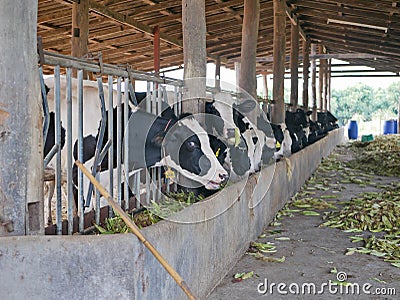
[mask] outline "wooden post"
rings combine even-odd
[[[322,111],[323,103],[323,90],[324,64],[324,59],[319,59],[319,63],[318,78],[318,95],[317,99],[318,99],[317,105],[317,109],[318,111]]]
[[[299,45],[299,26],[292,23],[291,24],[291,55],[290,59],[291,77],[291,95],[290,100],[291,106],[291,110],[294,111],[297,109],[298,103],[298,67]]]
[[[269,74],[265,73],[262,73],[263,85],[263,94],[265,99],[268,99],[269,95],[268,88],[267,75]]]
[[[72,27],[71,50],[71,56],[80,58],[88,53],[88,46],[89,24],[89,0],[80,0],[79,3],[73,2],[72,5]],[[74,71],[72,75],[76,77],[76,71]],[[84,78],[88,78],[86,72],[84,74]]]
[[[43,197],[43,160],[42,109],[37,64],[37,11],[38,1],[17,1],[7,0],[2,2],[2,7],[0,11],[0,55],[2,63],[0,65],[0,80],[2,88],[0,88],[0,224],[0,236],[35,234],[44,234]]]
[[[235,62],[234,64],[236,79],[236,83],[237,91],[239,94],[240,90],[239,87],[240,75],[241,63],[239,62]]]
[[[263,85],[263,94],[264,98],[263,105],[263,110],[267,115],[268,109],[268,97],[269,99],[268,90],[267,73],[262,73]]]
[[[324,89],[323,93],[324,99],[323,107],[323,111],[327,111],[328,109],[328,81],[329,65],[328,60],[325,60],[324,65],[324,70],[323,85]]]
[[[220,82],[221,62],[220,58],[219,56],[215,62],[216,69],[215,70],[215,87],[217,90],[221,90]]]
[[[155,26],[154,31],[154,44],[153,42],[154,50],[154,70],[157,75],[160,71],[160,31],[159,26]]]
[[[324,85],[324,81],[325,65],[326,59],[320,59],[319,62],[319,69],[318,78],[319,82],[318,89],[318,109],[319,111],[323,111],[323,100],[324,96],[323,95]],[[319,53],[322,54],[323,54],[323,47],[321,44],[319,48]]]
[[[276,124],[284,123],[285,121],[284,90],[285,59],[286,57],[285,51],[286,41],[286,10],[285,12],[286,5],[286,1],[280,0],[273,0],[274,20],[274,28],[273,51],[273,97],[274,103],[271,115],[271,123]]]
[[[311,60],[311,79],[312,99],[312,112],[313,110],[312,116],[312,120],[315,121],[316,121],[317,117],[317,105],[316,86],[316,61],[313,57]],[[311,44],[311,54],[312,56],[316,54],[316,46],[315,44]]]
[[[244,0],[244,13],[242,31],[241,54],[241,64],[239,82],[239,87],[250,94],[255,99],[257,99],[256,86],[256,56],[258,33],[260,10],[260,5],[259,0]]]
[[[303,106],[305,111],[308,111],[309,105],[309,98],[308,93],[309,95],[309,88],[308,90],[309,84],[309,73],[310,61],[309,57],[310,51],[310,40],[308,39],[305,41],[303,41],[303,89],[302,98]]]
[[[204,100],[206,96],[206,64],[207,60],[206,55],[206,30],[205,7],[205,0],[182,0],[182,17],[183,39],[184,71],[184,76],[185,86],[183,94],[183,99],[182,108],[183,112],[200,113],[204,111]]]
[[[332,59],[329,59],[328,76],[328,99],[327,110],[331,111],[331,91],[332,93],[331,84],[331,77],[332,63]]]

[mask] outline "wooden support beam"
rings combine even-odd
[[[274,14],[274,28],[273,51],[273,95],[274,105],[272,106],[271,121],[274,124],[281,124],[285,122],[284,90],[285,57],[286,45],[286,1],[278,0],[273,0]]]
[[[135,18],[128,16],[122,14],[111,10],[105,6],[100,4],[93,0],[89,0],[89,4],[90,10],[105,17],[109,18],[115,21],[132,27],[140,31],[153,37],[154,35],[154,28],[146,25],[136,20]],[[161,39],[171,44],[183,48],[183,43],[179,40],[166,35],[160,32],[160,39]]]
[[[184,68],[184,79],[185,89],[183,95],[184,102],[182,104],[182,111],[195,114],[204,112],[204,100],[206,97],[206,64],[207,60],[206,55],[206,30],[205,7],[205,0],[183,0],[182,3],[183,40]]]
[[[154,71],[158,74],[160,70],[160,30],[159,26],[156,26],[154,29],[154,44],[153,42],[154,50]]]
[[[324,81],[325,66],[326,60],[324,59],[320,59],[320,63],[318,77],[319,82],[318,87],[318,108],[316,108],[320,111],[323,111],[323,93],[324,87],[323,89]],[[319,47],[319,52],[322,53],[323,53],[323,47],[321,44]]]
[[[330,58],[328,61],[327,67],[326,78],[326,95],[325,108],[330,111],[331,92],[331,72],[332,62]]]
[[[90,10],[96,13],[120,23],[134,28],[152,37],[154,36],[154,28],[143,23],[138,21],[134,18],[111,10],[107,7],[103,5],[98,3],[94,0],[89,0],[89,6]],[[160,39],[172,45],[182,48],[184,47],[182,41],[176,38],[164,33],[160,31]],[[217,57],[211,54],[208,54],[207,57],[216,61]],[[221,63],[227,63],[227,59],[221,58]]]
[[[298,26],[298,28],[299,34],[304,41],[306,40],[306,35],[300,25],[296,15],[294,14],[288,6],[286,3],[286,14],[290,20],[292,25]]]
[[[291,78],[291,97],[290,95],[291,110],[294,111],[297,109],[298,103],[298,67],[299,45],[299,26],[292,23],[291,26],[291,58],[290,62]]]
[[[265,99],[268,99],[269,97],[268,85],[267,76],[269,74],[265,73],[262,73],[263,85],[263,95]]]
[[[221,88],[220,79],[221,81],[221,61],[219,57],[218,58],[215,62],[215,88],[218,90],[222,89]]]
[[[257,98],[256,89],[256,56],[258,33],[260,10],[260,5],[259,0],[244,0],[244,14],[242,30],[241,57],[241,64],[239,82],[239,87],[249,94],[255,99]]]
[[[40,235],[44,234],[43,197],[43,146],[42,123],[42,100],[40,94],[38,73],[36,25],[37,26],[38,1],[2,1],[0,13],[0,38],[2,42],[0,49],[1,62],[0,67],[1,80],[0,97],[0,230],[0,236],[7,236]]]
[[[238,94],[240,92],[239,87],[240,75],[241,63],[239,62],[235,62],[234,65],[235,72],[236,78],[236,84]]]
[[[317,120],[317,104],[316,85],[316,62],[315,58],[312,58],[311,61],[311,80],[312,108],[312,120],[315,121]],[[316,44],[311,44],[311,56],[314,56],[316,53]]]
[[[89,25],[89,0],[82,0],[78,3],[73,2],[72,7],[72,27],[71,50],[71,56],[81,58],[88,53],[88,47]],[[73,76],[77,76],[76,70],[74,70]],[[84,73],[84,78],[87,78],[87,72]]]
[[[263,85],[263,94],[265,101],[263,101],[263,103],[262,107],[265,114],[269,113],[268,112],[268,101],[269,97],[267,75],[267,73],[262,73]]]
[[[303,89],[302,100],[303,106],[306,111],[308,111],[309,103],[309,95],[308,97],[309,91],[309,73],[310,61],[309,57],[310,51],[310,40],[308,39],[305,41],[303,41]]]
[[[375,54],[363,53],[330,53],[326,54],[320,54],[310,55],[309,59],[328,59],[332,58],[339,59],[367,59],[382,58],[386,58],[386,56],[379,55]],[[257,57],[256,60],[258,62],[274,62],[274,57],[272,56],[267,56],[265,57]],[[284,61],[288,61],[290,60],[290,56],[286,56]],[[299,60],[303,60],[303,56],[299,56]]]

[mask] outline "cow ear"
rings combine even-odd
[[[307,111],[306,114],[308,116],[310,116],[312,113],[312,111]]]
[[[255,109],[256,105],[256,102],[252,100],[247,100],[242,103],[238,105],[235,105],[234,103],[234,108],[238,110],[241,113],[248,113]]]

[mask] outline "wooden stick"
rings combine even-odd
[[[186,283],[183,279],[161,255],[147,239],[143,235],[140,230],[136,225],[122,209],[117,202],[114,201],[110,195],[100,183],[91,175],[90,171],[85,168],[80,161],[76,160],[75,163],[82,171],[88,178],[96,188],[106,199],[110,205],[118,215],[120,215],[123,220],[126,224],[139,239],[149,250],[156,258],[182,289],[188,297],[190,299],[196,299]]]

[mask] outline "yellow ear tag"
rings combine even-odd
[[[175,178],[175,174],[173,170],[169,167],[168,168],[165,172],[164,174],[167,179],[170,179]]]
[[[217,159],[220,153],[221,148],[218,148],[215,154],[216,158],[217,156]]]
[[[238,146],[240,143],[240,132],[238,128],[236,126],[235,131],[235,147],[239,147]]]
[[[276,141],[276,148],[280,148],[281,146],[282,145],[278,142],[280,141]]]

